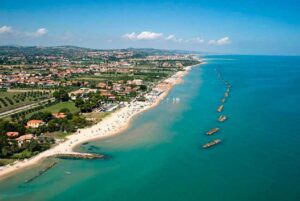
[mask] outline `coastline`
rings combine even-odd
[[[184,77],[191,69],[193,67],[205,64],[206,63],[199,59],[200,63],[195,65],[185,67],[183,71],[179,71],[170,77],[159,83],[156,86],[152,91],[146,95],[150,97],[148,100],[143,102],[137,101],[132,102],[127,104],[123,107],[117,110],[93,126],[81,129],[67,137],[66,140],[43,152],[31,158],[20,161],[17,161],[12,164],[7,165],[0,168],[0,180],[2,180],[13,175],[15,172],[24,170],[29,167],[35,165],[40,161],[44,159],[55,155],[62,154],[85,154],[72,151],[75,147],[85,142],[92,141],[98,139],[109,137],[116,135],[126,130],[129,126],[134,117],[143,112],[157,106],[168,94],[174,86],[181,83]],[[160,93],[156,96],[149,96],[149,94],[155,90],[160,91]]]

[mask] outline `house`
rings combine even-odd
[[[27,128],[38,128],[40,126],[45,124],[46,123],[41,120],[31,120],[27,122]]]
[[[107,97],[111,96],[111,93],[106,90],[100,90],[100,95],[102,96],[106,96]]]
[[[67,116],[63,113],[52,113],[52,114],[55,118],[62,119],[66,117]]]
[[[25,134],[27,135],[23,135],[17,138],[16,137],[16,141],[17,141],[19,146],[21,146],[24,142],[29,141],[35,138],[36,137],[32,134]]]
[[[135,79],[131,81],[130,84],[139,86],[142,85],[143,81],[144,80],[139,79]]]
[[[165,67],[171,67],[171,64],[167,62],[164,62],[162,66]]]
[[[7,132],[6,135],[7,136],[12,138],[13,137],[18,137],[19,136],[19,132]]]
[[[32,134],[26,134],[21,136],[17,138],[16,137],[16,141],[19,141],[17,142],[22,141],[26,141],[30,140],[34,138],[34,135]]]
[[[181,67],[179,68],[183,67],[183,64],[181,62],[176,62],[176,67]]]
[[[124,88],[124,92],[125,94],[129,94],[129,93],[137,91],[137,88],[132,88],[129,86],[125,86]]]
[[[99,82],[101,83],[98,83],[97,87],[104,89],[106,88],[107,84],[103,82]]]
[[[72,100],[76,100],[77,95],[80,95],[84,93],[84,90],[82,89],[78,89],[78,90],[71,92],[68,94],[71,99]]]
[[[113,86],[113,90],[116,91],[122,91],[122,84],[120,84],[114,83]]]
[[[112,101],[116,100],[116,97],[114,95],[110,95],[108,98],[110,100],[114,100]]]
[[[76,97],[79,95],[83,95],[87,94],[91,92],[96,93],[97,91],[97,89],[83,88],[81,88],[77,90],[69,93],[68,94],[71,99],[72,100],[76,100]]]

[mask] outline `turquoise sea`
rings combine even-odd
[[[59,164],[32,182],[25,184],[24,180],[28,179],[50,161],[46,161],[15,176],[0,182],[0,200],[26,201],[35,200],[50,200],[57,201],[68,200],[137,201],[254,201],[300,201],[300,57],[250,56],[210,56],[205,58],[208,63],[199,67],[195,67],[185,78],[183,83],[174,87],[170,94],[159,106],[136,117],[131,126],[127,131],[117,136],[89,143],[78,147],[78,150],[105,153],[111,157],[105,160],[86,161],[82,160],[60,160]],[[216,121],[219,114],[216,111],[226,89],[225,85],[218,79],[217,71],[221,72],[224,78],[233,86],[228,100],[225,105],[223,113],[230,118],[222,124]],[[222,140],[221,144],[206,150],[201,148],[204,143],[217,138]],[[216,126],[220,127],[220,131],[212,136],[204,135],[208,130]]]

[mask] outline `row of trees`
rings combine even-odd
[[[3,98],[1,96],[0,101],[0,108],[4,107],[8,107],[8,105],[14,105],[15,103],[24,102],[26,100],[32,101],[37,101],[39,99],[43,98],[47,98],[49,96],[48,92],[40,92],[36,91],[38,92],[27,92],[13,95],[12,98],[7,96]]]
[[[0,103],[3,103],[2,104],[4,107],[7,107],[8,105],[4,99],[2,98],[0,98]],[[2,108],[1,104],[0,105],[0,108]]]
[[[45,91],[29,91],[27,92],[15,94],[13,96],[14,101],[18,103],[22,101],[23,102],[27,99],[32,100],[36,100],[40,98],[44,98],[49,96],[49,92]]]
[[[0,103],[1,108],[3,106],[6,107],[9,105],[7,104],[14,105],[14,102],[8,97],[3,97],[5,98],[0,98],[0,102],[2,103],[2,106],[1,105]]]

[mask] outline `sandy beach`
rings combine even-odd
[[[0,167],[0,179],[8,177],[16,171],[21,170],[35,164],[41,160],[46,158],[52,156],[60,154],[72,154],[77,153],[73,151],[73,148],[85,142],[94,140],[115,135],[125,130],[129,126],[131,121],[133,117],[159,104],[167,95],[174,85],[178,84],[182,82],[182,78],[190,71],[193,66],[184,67],[184,71],[180,71],[175,74],[171,77],[161,82],[150,92],[144,96],[148,99],[144,102],[138,101],[134,101],[127,104],[123,107],[117,110],[110,115],[106,117],[98,123],[88,128],[80,129],[75,133],[68,136],[66,140],[54,146],[50,149],[43,152],[31,158],[20,161],[17,161],[12,164]],[[198,66],[198,64],[194,66]]]

